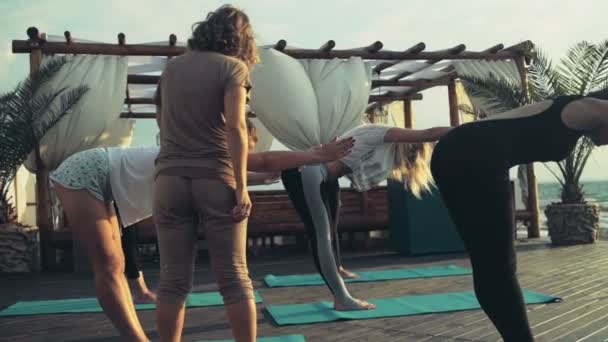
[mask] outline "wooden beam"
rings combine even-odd
[[[369,53],[374,54],[380,51],[383,47],[383,43],[379,41],[376,41],[374,42],[368,46],[363,48],[363,50]]]
[[[381,95],[373,95],[369,97],[369,102],[390,102],[408,99],[408,98],[414,100],[422,99],[422,94],[411,94],[391,93],[393,94]]]
[[[377,65],[373,68],[373,72],[378,74],[382,71],[388,68],[401,62],[402,61],[393,61],[389,62],[383,62]],[[420,42],[405,50],[405,52],[413,54],[416,54],[422,52],[426,47],[426,45],[422,42]]]
[[[405,50],[405,52],[413,54],[416,54],[421,52],[425,50],[426,46],[424,42],[420,42]]]
[[[328,40],[327,42],[320,47],[319,51],[322,52],[328,52],[332,50],[335,46],[336,45],[334,40]]]
[[[529,40],[527,40],[511,46],[504,49],[506,51],[517,52],[525,56],[530,56],[531,54],[534,50],[534,44]]]
[[[423,99],[422,94],[417,93],[411,94],[406,94],[390,92],[388,94],[378,95],[373,95],[369,97],[369,103],[378,102],[390,102],[408,99],[413,100],[419,100]],[[128,105],[154,105],[154,98],[125,98],[124,103]],[[144,118],[149,118],[147,117],[141,117]]]
[[[388,100],[384,101],[380,101],[376,102],[370,101],[367,107],[366,108],[365,112],[368,113],[385,104],[388,103],[396,101],[397,100]],[[419,93],[402,100],[409,100],[413,102],[414,101],[419,101],[423,99],[423,94]]]
[[[52,218],[49,188],[49,172],[45,168],[41,158],[40,150],[40,146],[37,144],[34,150],[36,163],[36,225],[38,226],[40,237],[40,258],[42,271],[50,271],[56,269],[56,256],[54,248],[51,247],[52,236],[54,228]],[[30,27],[27,31],[29,37],[30,51],[30,75],[36,73],[40,68],[42,60],[42,52],[39,47],[42,42],[39,38],[39,33],[38,29],[34,27]]]
[[[409,129],[413,128],[414,124],[413,117],[413,105],[412,100],[408,99],[404,100],[404,127]]]
[[[404,80],[372,80],[372,89],[375,89],[379,87],[422,87],[431,84],[434,86],[439,85],[447,85],[448,80],[442,77],[435,79],[426,79]]]
[[[536,238],[540,237],[540,220],[538,186],[533,163],[531,163],[526,165],[526,172],[528,196],[526,205],[528,210],[532,213],[528,227],[528,238]],[[523,56],[514,59],[520,75],[520,80],[524,93],[527,93],[529,88],[527,75],[527,71],[525,57]]]
[[[456,89],[456,85],[454,80],[451,80],[448,84],[448,97],[449,103],[450,125],[453,126],[458,126],[460,123],[458,104]]]
[[[68,31],[66,31],[64,32],[64,36],[66,39],[66,44],[71,44],[73,41],[71,35],[72,34]]]
[[[118,45],[120,46],[124,46],[125,44],[125,37],[126,39],[124,32],[123,34],[122,32],[117,35],[118,41]]]
[[[383,86],[406,87],[413,87],[424,86],[436,80],[433,79],[418,79],[414,80],[398,80],[394,81],[390,80],[372,80],[372,89]],[[128,75],[127,80],[127,84],[141,84],[154,85],[158,83],[160,76],[156,75]],[[446,82],[442,82],[436,85],[443,85],[447,84],[447,80]]]
[[[435,87],[435,86],[446,85],[458,76],[455,72],[450,72],[443,76],[437,78],[429,82],[425,83],[421,85],[405,91],[401,94],[405,96],[411,94],[418,93],[424,90]]]
[[[286,48],[287,44],[286,40],[281,39],[274,45],[274,49],[278,51],[282,51]]]
[[[464,51],[457,53],[450,52],[452,49],[436,51],[414,53],[401,51],[375,50],[380,46],[381,42],[377,42],[364,49],[334,50],[327,52],[321,52],[317,49],[287,49],[281,50],[286,54],[298,59],[332,59],[337,58],[346,59],[352,57],[359,57],[372,60],[434,60],[451,59],[456,60],[473,59],[488,59],[492,60],[513,59],[524,54],[519,50],[504,50],[496,53]],[[41,52],[47,54],[85,54],[147,56],[174,56],[181,55],[186,51],[186,47],[176,46],[162,46],[139,44],[129,44],[85,43],[45,42],[40,44]],[[29,53],[33,50],[28,40],[12,40],[12,53]],[[282,39],[274,46],[279,50],[286,42]]]
[[[127,83],[130,84],[142,84],[153,85],[157,84],[160,79],[160,75],[141,75],[133,74],[127,76]]]
[[[155,105],[154,99],[152,98],[127,98],[129,99],[125,99],[124,103],[128,105],[139,105],[146,104]]]
[[[490,53],[496,53],[503,49],[504,47],[505,46],[501,43],[500,43],[484,50],[482,51]]]
[[[394,76],[390,80],[400,80],[400,79],[411,75],[414,73],[419,72],[426,69],[435,64],[441,61],[443,58],[438,59],[431,59],[425,62],[427,65],[419,70],[413,71],[405,71]],[[466,47],[463,43],[453,47],[445,50],[439,51],[436,53],[446,53],[452,55],[456,55],[464,51]],[[449,59],[449,57],[448,57],[444,59]]]
[[[127,119],[156,119],[156,113],[149,112],[145,113],[135,112],[123,112],[120,114],[120,118]],[[251,118],[255,118],[257,117],[255,114],[251,113],[247,113],[247,117]]]

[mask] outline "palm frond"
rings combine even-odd
[[[532,102],[537,102],[563,94],[563,88],[561,84],[559,75],[545,54],[542,50],[536,50],[532,60],[532,62],[528,70],[528,77],[530,97]]]
[[[608,40],[605,40],[599,44],[595,44],[595,55],[596,63],[594,72],[593,77],[590,82],[590,86],[588,90],[595,90],[599,88],[605,89],[608,82]]]
[[[562,177],[559,175],[545,163],[542,164],[545,166],[545,167],[554,177],[560,184],[563,187],[565,184]],[[555,163],[558,165],[559,165],[559,163]],[[560,171],[561,173],[561,168]]]
[[[43,135],[76,105],[88,90],[88,87],[49,89],[46,93],[41,94],[44,85],[55,77],[57,73],[67,62],[68,58],[56,58],[44,64],[39,71],[20,83],[10,92],[0,95],[0,143],[0,224],[15,219],[13,204],[8,195],[8,190],[17,173],[19,167],[38,144]]]
[[[36,119],[33,123],[35,137],[38,140],[42,138],[46,132],[62,119],[65,115],[69,114],[72,108],[77,105],[83,96],[88,92],[89,88],[88,86],[80,86],[65,92],[66,93],[61,95],[60,102],[57,108],[50,107],[44,114],[44,115]]]
[[[573,95],[577,94],[584,95],[588,93],[593,87],[597,86],[598,79],[602,81],[608,71],[608,67],[606,59],[608,58],[608,46],[598,46],[585,41],[581,41],[568,50],[566,56],[562,59],[561,64],[558,68],[562,83],[567,94]]]
[[[581,147],[578,153],[579,156],[576,169],[574,181],[578,184],[587,163],[595,148],[594,144],[588,137],[584,137],[580,143]]]
[[[36,95],[40,89],[56,76],[56,75],[68,62],[68,57],[55,57],[49,60],[42,64],[39,70],[35,73],[29,76],[23,83],[23,88],[30,94],[30,98]]]
[[[64,87],[50,93],[39,94],[32,98],[30,102],[30,106],[32,115],[32,120],[34,122],[44,115],[47,110],[53,103],[56,99],[60,97],[63,92],[68,88]]]
[[[488,116],[487,112],[479,108],[472,106],[464,104],[461,104],[457,106],[459,110],[466,114],[474,116],[476,118],[484,118]]]
[[[487,77],[481,77],[465,75],[461,76],[462,83],[468,93],[472,96],[477,97],[483,100],[486,107],[484,110],[491,113],[499,113],[517,108],[527,103],[527,96],[522,90],[521,86],[509,80],[498,77],[492,73]]]

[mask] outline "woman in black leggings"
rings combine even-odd
[[[522,294],[516,275],[516,260],[513,238],[514,234],[511,215],[512,205],[509,193],[509,169],[516,165],[537,162],[560,161],[570,154],[581,136],[587,136],[597,145],[608,143],[608,101],[600,99],[597,95],[588,97],[576,96],[565,96],[522,107],[490,118],[461,125],[443,137],[436,146],[431,161],[432,174],[452,218],[465,244],[472,263],[476,295],[483,309],[497,328],[506,342],[522,342],[533,341]]]

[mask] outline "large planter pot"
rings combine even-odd
[[[598,238],[600,209],[598,204],[551,204],[546,207],[545,212],[547,219],[548,232],[552,242],[555,245],[569,245],[593,243]]]
[[[8,223],[0,226],[0,272],[12,273],[17,272],[30,272],[38,270],[39,251],[39,240],[38,229],[34,227],[29,227],[14,223]]]

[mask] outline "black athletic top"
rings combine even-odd
[[[562,121],[561,114],[564,107],[569,103],[583,96],[562,96],[554,99],[552,105],[541,113],[529,116],[508,119],[482,120],[464,124],[455,128],[442,138],[435,148],[433,162],[448,163],[441,166],[459,169],[499,169],[503,170],[517,165],[535,162],[560,161],[569,155],[584,132],[568,128]]]

